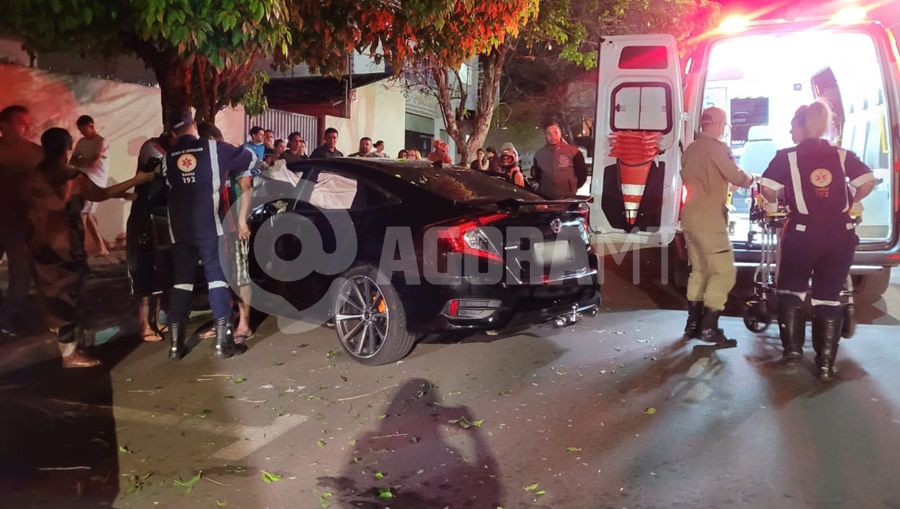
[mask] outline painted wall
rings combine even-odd
[[[402,91],[391,81],[383,81],[355,89],[356,99],[351,101],[351,119],[326,115],[323,128],[334,127],[339,131],[338,149],[346,155],[357,151],[359,138],[369,136],[374,142],[382,139],[385,143],[385,152],[394,157],[403,146],[405,137],[405,98]]]
[[[162,129],[160,95],[158,88],[67,74],[59,74],[16,65],[0,64],[0,108],[13,104],[21,104],[30,107],[33,119],[32,138],[37,143],[42,132],[51,126],[67,128],[76,140],[80,137],[75,125],[76,119],[83,114],[93,116],[98,131],[110,143],[109,160],[109,183],[113,184],[128,179],[134,174],[139,150],[144,141],[159,134]],[[99,204],[98,217],[102,235],[112,243],[124,231],[130,204],[122,200],[110,200]],[[216,119],[227,140],[238,143],[243,140],[243,110],[223,110]]]

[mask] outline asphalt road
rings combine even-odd
[[[212,358],[212,343],[200,343],[181,363],[166,360],[165,345],[118,341],[100,350],[110,369],[62,372],[51,362],[0,381],[0,508],[314,508],[318,507],[416,509],[471,508],[837,508],[900,507],[900,465],[895,456],[900,444],[900,374],[896,368],[900,286],[896,280],[883,301],[859,307],[864,322],[854,338],[841,344],[838,382],[825,387],[813,377],[810,345],[802,368],[789,373],[778,367],[779,348],[774,326],[764,335],[750,334],[736,316],[722,319],[726,330],[740,342],[737,348],[724,350],[680,339],[684,302],[679,292],[659,282],[658,262],[649,253],[606,265],[603,313],[564,330],[542,327],[504,336],[477,335],[461,343],[423,342],[402,362],[375,368],[358,365],[343,355],[331,329],[289,335],[279,332],[273,320],[265,321],[246,355],[222,362]],[[740,310],[742,288],[737,289],[730,308]]]

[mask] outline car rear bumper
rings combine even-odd
[[[568,281],[539,285],[499,285],[485,286],[464,284],[444,292],[445,302],[437,316],[426,326],[431,332],[469,330],[498,330],[526,325],[543,323],[554,319],[562,315],[588,312],[600,306],[600,287],[597,272],[592,271],[582,276]],[[449,303],[459,299],[463,307],[469,302],[491,302],[491,305],[480,308],[489,316],[473,318],[453,316],[449,309]]]

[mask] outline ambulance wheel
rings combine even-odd
[[[890,286],[891,272],[891,267],[883,267],[880,271],[870,274],[859,275],[853,276],[853,281],[855,297],[860,300],[866,302],[874,302],[880,299]]]
[[[843,311],[843,319],[841,337],[847,339],[848,339],[854,336],[857,324],[855,317],[855,308],[853,304],[845,304]]]
[[[743,315],[743,321],[748,330],[755,333],[763,333],[769,326],[771,318],[765,301],[747,301]]]

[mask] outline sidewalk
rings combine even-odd
[[[115,251],[104,257],[94,257],[89,260],[92,271],[86,280],[83,301],[86,317],[86,342],[90,345],[99,345],[137,333],[137,300],[131,296],[123,251]],[[59,355],[55,336],[44,328],[36,297],[32,292],[26,305],[24,324],[27,334],[14,338],[0,339],[0,376],[31,365],[51,360]],[[0,287],[5,288],[8,277],[6,263],[0,265]]]

